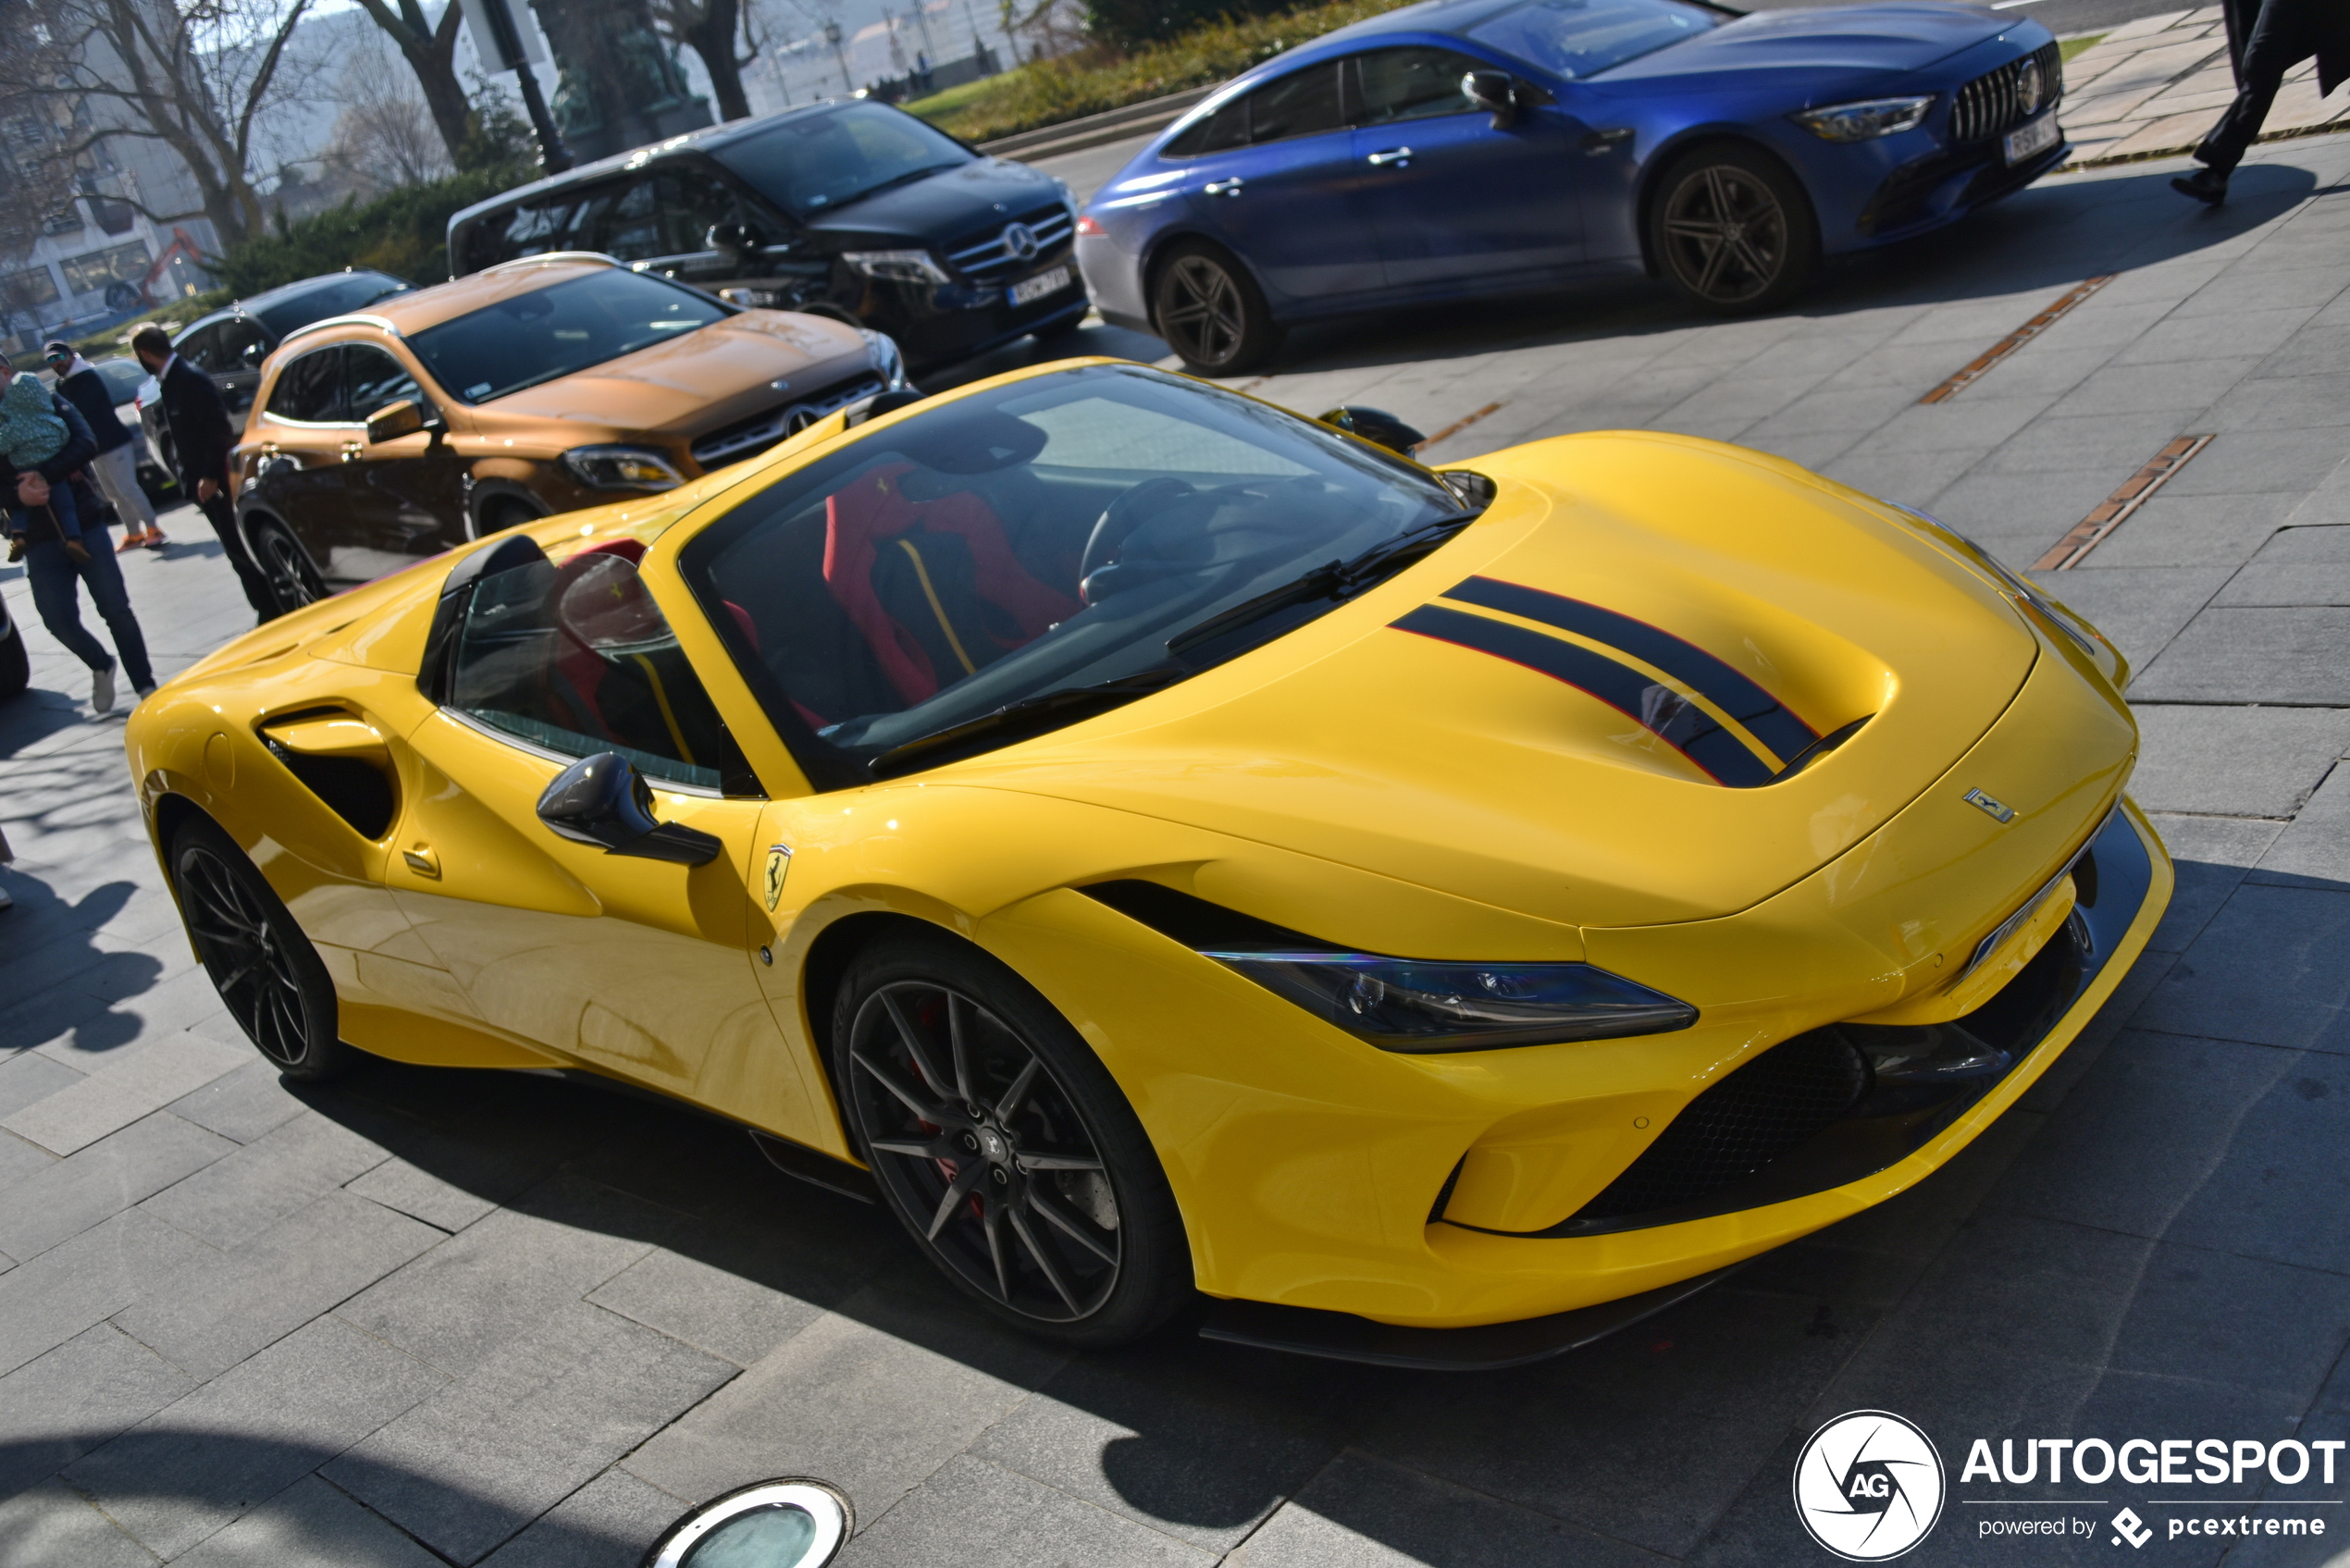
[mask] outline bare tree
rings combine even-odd
[[[693,48],[703,62],[711,82],[720,120],[746,117],[750,112],[741,69],[758,56],[759,45],[751,35],[751,17],[738,0],[653,0],[652,12],[659,26],[674,39]],[[736,54],[736,34],[740,32],[744,52]]]
[[[346,106],[337,121],[328,156],[378,188],[419,184],[449,174],[455,164],[427,105],[376,48],[365,47],[354,53],[340,80],[340,95]]]
[[[0,34],[10,41],[0,52],[0,94],[89,105],[91,122],[62,150],[71,159],[110,136],[163,141],[184,163],[221,245],[229,249],[261,231],[266,211],[250,172],[255,122],[268,108],[298,93],[300,68],[288,68],[288,43],[311,0],[0,0]],[[151,219],[168,216],[140,207]]]
[[[358,0],[373,20],[399,48],[411,68],[451,167],[464,167],[474,154],[473,141],[480,125],[455,67],[455,49],[463,11],[458,0],[448,0],[437,23],[429,22],[419,0]]]

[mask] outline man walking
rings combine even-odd
[[[163,418],[171,435],[181,483],[192,495],[216,535],[261,623],[273,619],[280,612],[268,581],[253,559],[236,518],[229,492],[229,466],[235,438],[225,404],[208,376],[175,354],[168,336],[152,323],[138,329],[131,339],[132,352],[158,381]]]
[[[2181,192],[2215,206],[2224,201],[2231,174],[2259,133],[2286,72],[2305,59],[2317,56],[2320,94],[2330,93],[2350,72],[2350,5],[2342,0],[2225,0],[2223,11],[2238,89],[2236,97],[2194,154],[2206,167],[2191,176],[2176,178],[2171,183]]]
[[[84,492],[74,505],[56,506],[55,493],[69,494],[94,450],[94,438],[78,408],[60,394],[49,392],[53,410],[68,429],[64,446],[48,461],[21,468],[0,458],[0,484],[15,504],[10,515],[10,559],[23,559],[36,610],[53,636],[93,672],[93,713],[104,714],[115,707],[117,661],[80,621],[79,586],[85,583],[120,657],[120,668],[140,698],[152,693],[155,685],[141,628],[131,610],[121,570],[94,496]],[[0,354],[0,392],[16,384],[16,374],[4,354]]]
[[[89,424],[98,448],[90,466],[93,479],[126,525],[120,551],[142,547],[159,549],[166,542],[154,509],[138,479],[134,435],[115,412],[113,396],[102,374],[64,340],[51,340],[44,347],[44,357],[56,377],[56,389],[79,408]]]

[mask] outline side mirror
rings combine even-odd
[[[425,429],[427,423],[423,409],[414,400],[403,399],[386,405],[368,415],[365,424],[366,439],[371,444],[380,444],[395,440]]]
[[[1479,107],[1490,112],[1492,130],[1505,130],[1515,121],[1518,105],[1513,80],[1506,72],[1493,69],[1477,69],[1466,72],[1461,80],[1461,89],[1465,96]]]
[[[1375,408],[1341,406],[1319,415],[1318,421],[1409,458],[1429,438],[1391,414]]]
[[[747,225],[737,222],[726,222],[711,226],[705,233],[705,245],[711,250],[731,257],[738,257],[757,249],[756,238]]]
[[[540,821],[560,837],[605,849],[609,853],[699,867],[717,858],[724,846],[717,836],[679,824],[662,822],[653,816],[650,786],[630,763],[617,752],[606,752],[585,759],[564,770],[542,793],[536,809]]]

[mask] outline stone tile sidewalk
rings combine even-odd
[[[2060,118],[2074,150],[2069,168],[2174,154],[2193,150],[2235,94],[2221,10],[2213,6],[2137,19],[2112,30],[2065,64],[2066,101]],[[2313,60],[2290,72],[2265,125],[2264,139],[2277,140],[2350,119],[2350,89],[2339,88],[2330,99],[2319,96]]]

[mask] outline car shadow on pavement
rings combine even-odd
[[[2317,176],[2288,164],[2255,161],[2239,169],[2225,204],[2212,209],[2171,191],[2171,169],[2112,178],[2047,179],[1935,234],[1827,262],[1812,285],[1791,306],[1755,320],[1799,318],[1831,328],[1837,317],[1889,307],[1954,303],[2046,289],[2057,293],[2088,277],[2141,268],[2220,247],[2308,199],[2317,191]],[[1494,297],[1304,324],[1293,329],[1275,361],[1258,375],[1289,375],[1428,362],[1593,339],[1636,337],[1719,322],[1678,299],[1662,281],[1628,276],[1600,278],[1535,295]]]

